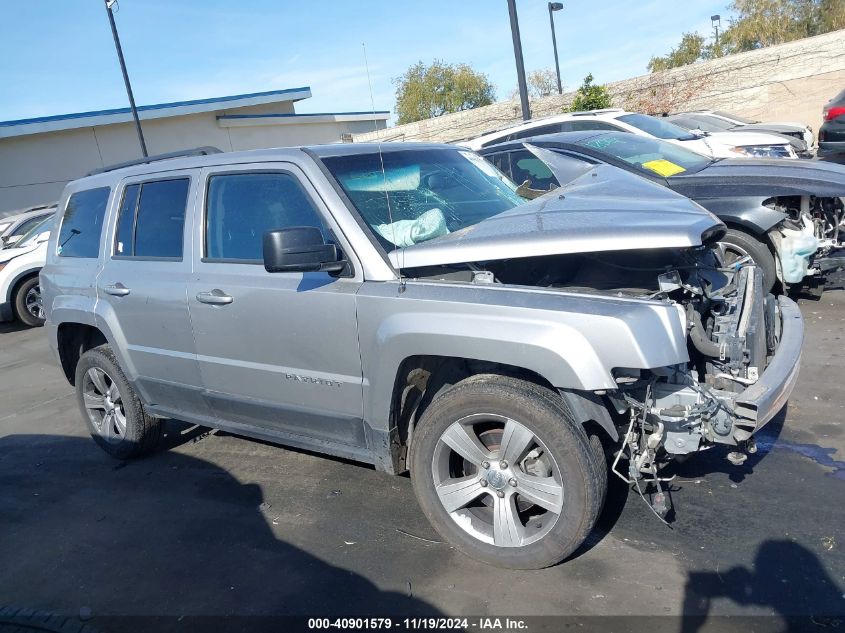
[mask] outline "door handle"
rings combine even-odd
[[[124,285],[118,282],[118,283],[111,285],[107,286],[103,289],[105,293],[110,295],[119,297],[126,296],[130,294],[130,289],[125,287]]]
[[[215,289],[209,292],[199,292],[196,296],[197,301],[207,304],[214,305],[226,305],[230,304],[234,301],[233,297],[226,294],[221,290]]]

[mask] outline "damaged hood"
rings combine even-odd
[[[597,165],[566,185],[532,201],[447,235],[390,252],[389,257],[393,266],[408,268],[548,255],[638,249],[692,247],[702,245],[702,234],[719,231],[724,227],[717,218],[696,203],[661,186],[608,165]]]
[[[697,198],[740,196],[760,196],[764,197],[813,195],[819,197],[845,197],[845,166],[811,160],[762,159],[739,158],[720,160],[695,173],[668,177],[668,184],[675,191],[688,197]]]

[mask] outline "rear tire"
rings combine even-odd
[[[721,253],[724,265],[729,265],[741,256],[749,256],[755,265],[759,267],[763,274],[762,288],[764,295],[771,291],[777,280],[777,270],[774,256],[766,244],[756,237],[743,231],[729,227],[724,237],[720,240],[718,245]],[[726,255],[734,258],[725,261]]]
[[[30,327],[37,327],[42,326],[45,322],[40,290],[39,279],[37,275],[22,282],[15,291],[14,302],[15,315],[21,323]]]
[[[141,456],[154,450],[162,434],[163,426],[161,421],[146,414],[136,393],[120,368],[109,345],[101,345],[82,354],[76,368],[75,381],[77,400],[84,419],[94,440],[110,455],[118,459],[124,459]]]
[[[415,430],[409,461],[414,489],[424,513],[441,536],[467,555],[489,564],[512,569],[537,569],[556,564],[574,552],[582,544],[595,524],[607,488],[607,475],[597,449],[555,392],[525,380],[497,375],[478,375],[462,380],[436,397],[426,409]]]

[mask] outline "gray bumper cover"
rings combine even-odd
[[[738,417],[737,425],[747,430],[748,436],[757,431],[774,417],[782,408],[791,394],[798,379],[804,333],[803,320],[797,304],[787,297],[781,295],[778,299],[782,327],[779,345],[772,360],[758,381],[738,395],[735,404],[735,413]],[[742,437],[736,439],[748,439]]]

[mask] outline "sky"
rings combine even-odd
[[[296,104],[297,112],[394,110],[394,80],[416,61],[466,63],[487,75],[496,87],[497,100],[507,99],[517,84],[506,0],[239,0],[119,0],[115,16],[135,96],[138,105],[310,86],[314,97]],[[4,15],[0,30],[0,121],[128,106],[103,0],[3,0]],[[564,89],[575,89],[590,72],[600,84],[645,73],[650,56],[667,53],[685,30],[711,36],[710,15],[720,12],[727,23],[726,0],[564,0],[564,9],[554,14]],[[516,0],[527,71],[554,66],[546,0]],[[364,44],[369,67],[369,80],[365,69]]]

